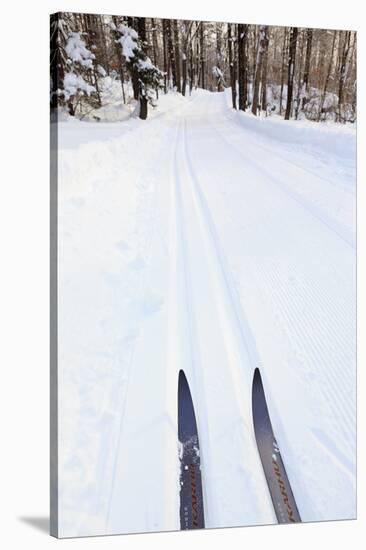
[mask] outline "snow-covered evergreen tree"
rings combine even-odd
[[[83,95],[90,96],[95,92],[95,87],[89,83],[91,71],[93,67],[94,54],[87,48],[85,42],[82,38],[80,32],[73,32],[70,28],[67,18],[57,14],[51,26],[51,42],[54,46],[50,54],[56,57],[56,66],[58,71],[56,80],[51,72],[51,108],[55,108],[66,104],[70,115],[75,115],[75,108],[77,100]],[[53,64],[51,61],[51,71],[52,69]]]
[[[121,24],[115,29],[120,36],[118,40],[122,49],[122,54],[126,61],[127,67],[131,75],[131,79],[137,83],[138,90],[139,110],[139,117],[143,120],[147,118],[148,108],[148,103],[154,106],[154,92],[158,89],[162,87],[163,74],[151,61],[143,49],[143,44],[134,28]]]
[[[88,49],[79,32],[71,32],[68,37],[65,47],[65,51],[67,56],[67,66],[68,70],[65,73],[63,84],[63,88],[60,93],[65,99],[69,106],[70,115],[75,113],[74,103],[79,96],[84,94],[89,96],[95,91],[95,87],[87,82],[87,77],[90,73],[93,67],[94,54]]]

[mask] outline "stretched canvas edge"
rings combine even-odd
[[[59,515],[58,500],[58,256],[57,251],[58,237],[58,139],[57,109],[50,113],[50,535],[59,538],[58,519]],[[58,19],[58,13],[50,14],[50,46],[52,38],[52,22]],[[50,62],[57,74],[57,62],[50,56]]]

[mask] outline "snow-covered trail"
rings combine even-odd
[[[123,434],[119,449],[110,505],[108,529],[115,533],[121,530],[121,522],[126,523],[125,529],[141,530],[140,512],[147,497],[135,490],[139,483],[131,473],[136,463],[136,454],[131,443],[127,454],[126,436],[130,430],[136,432],[141,401],[147,402],[149,398],[142,397],[144,391],[151,392],[151,386],[146,383],[148,369],[154,378],[162,371],[165,380],[152,381],[152,386],[167,387],[164,404],[166,423],[160,422],[160,428],[164,428],[159,456],[164,455],[165,462],[160,472],[162,487],[169,481],[165,498],[153,512],[155,517],[144,529],[177,529],[179,477],[176,416],[177,412],[177,383],[179,370],[184,369],[190,383],[196,411],[202,454],[203,483],[206,527],[233,526],[243,525],[243,516],[247,525],[274,522],[274,516],[256,446],[252,428],[250,399],[243,399],[243,392],[250,396],[253,366],[257,364],[255,346],[238,304],[236,292],[227,270],[215,229],[188,154],[187,129],[189,118],[182,114],[176,123],[170,179],[168,258],[169,283],[167,287],[167,319],[155,321],[155,330],[167,335],[166,354],[156,371],[156,340],[148,337],[138,344],[144,348],[138,352],[145,358],[136,362],[131,379],[137,391],[127,397],[131,413],[124,419]],[[152,439],[151,446],[156,446],[156,434],[153,439],[151,427],[149,422],[141,431],[144,438]],[[146,500],[160,498],[160,491],[156,486]],[[131,511],[131,499],[126,499],[127,494],[133,494],[136,499],[136,510]],[[151,465],[149,456],[140,469],[145,472]],[[128,513],[126,508],[123,521],[121,514],[124,502],[128,503]],[[150,406],[140,417],[151,416]],[[156,522],[157,510],[162,511],[160,522]],[[155,264],[159,255],[152,254]],[[153,365],[149,365],[149,359],[154,356]]]
[[[185,117],[179,125],[176,155],[172,216],[176,234],[172,248],[178,269],[172,269],[173,283],[170,303],[178,303],[170,318],[175,324],[174,342],[181,342],[178,348],[173,346],[169,362],[185,370],[192,387],[193,398],[196,405],[201,448],[206,522],[207,526],[222,526],[241,525],[244,515],[247,523],[266,522],[272,521],[273,517],[252,432],[250,399],[243,399],[243,392],[250,394],[253,364],[256,356],[252,338],[237,301],[236,292],[227,269],[219,241],[188,152],[187,131],[188,122]]]
[[[354,508],[355,398],[355,309],[354,195],[350,195],[343,187],[329,184],[332,172],[325,178],[318,175],[311,176],[307,169],[312,160],[311,155],[303,154],[303,166],[294,168],[290,154],[287,162],[277,156],[279,144],[264,138],[260,144],[253,133],[233,123],[222,96],[213,95],[201,104],[191,121],[187,139],[196,173],[218,232],[236,287],[257,348],[278,439],[287,459],[286,463],[303,519],[310,520],[345,517]]]
[[[128,146],[116,138],[108,146],[112,167],[103,186],[93,172],[93,187],[81,210],[94,213],[93,221],[108,219],[108,240],[124,257],[122,264],[115,254],[103,258],[98,247],[100,225],[85,222],[85,230],[96,249],[90,248],[86,270],[82,249],[74,242],[73,270],[79,269],[84,294],[89,293],[85,278],[107,281],[108,294],[101,285],[107,306],[89,312],[89,318],[78,312],[78,293],[64,282],[65,324],[69,321],[68,306],[73,308],[76,326],[81,321],[91,325],[98,349],[107,352],[103,397],[108,407],[95,407],[93,422],[83,420],[79,406],[80,426],[91,437],[98,467],[87,479],[75,479],[75,465],[65,456],[65,480],[72,478],[79,490],[65,496],[69,518],[79,509],[77,525],[65,520],[65,533],[90,534],[90,521],[94,522],[95,534],[179,529],[179,468],[177,438],[177,388],[179,368],[185,369],[195,405],[200,441],[206,527],[275,523],[275,518],[255,442],[251,416],[251,385],[254,368],[260,366],[273,425],[303,521],[355,517],[355,316],[354,167],[349,157],[343,159],[329,149],[323,150],[271,138],[261,120],[253,130],[252,118],[234,113],[228,108],[224,94],[199,93],[178,109],[169,111],[139,130],[144,138],[138,158],[132,160]],[[78,222],[83,227],[87,214],[72,221],[75,199],[66,198],[65,239]],[[86,462],[70,426],[65,427],[69,455]],[[74,391],[84,378],[70,375]],[[118,179],[127,165],[130,183]],[[121,185],[129,185],[131,197],[121,193]],[[87,481],[94,476],[99,480],[95,487]],[[65,342],[75,334],[64,330]],[[70,257],[60,266],[67,271]],[[90,296],[95,295],[95,282],[90,288]],[[65,353],[65,360],[75,356]]]

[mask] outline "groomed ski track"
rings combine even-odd
[[[139,294],[158,296],[147,304],[147,314],[138,321],[138,337],[134,340],[125,380],[125,392],[116,400],[119,434],[100,451],[102,480],[93,512],[99,519],[97,530],[110,533],[179,530],[179,467],[177,433],[177,387],[179,370],[184,369],[192,393],[199,434],[206,528],[277,523],[257,450],[252,423],[251,390],[254,368],[261,369],[271,420],[303,522],[346,518],[355,516],[355,276],[354,189],[326,167],[316,173],[312,168],[313,152],[289,147],[285,152],[275,140],[257,135],[246,126],[246,120],[229,109],[224,94],[200,93],[180,109],[150,123],[158,126],[162,149],[153,163],[165,163],[154,183],[144,219],[150,221],[143,247],[144,268],[137,272]]]

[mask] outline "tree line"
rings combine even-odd
[[[120,82],[122,103],[129,102],[129,93],[138,102],[140,119],[148,118],[148,105],[155,106],[160,94],[172,91],[188,96],[196,88],[220,92],[230,87],[232,108],[260,115],[270,115],[273,111],[287,120],[305,117],[314,121],[331,120],[339,122],[354,122],[356,118],[356,32],[350,31],[167,19],[97,15],[93,14],[59,13],[51,16],[51,110],[64,106],[73,117],[86,104],[97,110],[104,103],[100,88],[101,80],[108,76]]]

